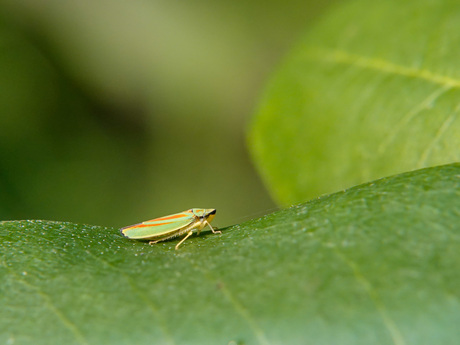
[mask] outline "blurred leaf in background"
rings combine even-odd
[[[245,120],[251,112],[260,85],[267,73],[303,29],[329,3],[260,1],[216,3],[209,1],[173,2],[135,1],[10,1],[0,3],[0,189],[0,218],[5,219],[31,218],[64,220],[107,225],[121,225],[193,207],[211,207],[219,209],[219,224],[238,221],[234,214],[244,216],[273,206],[249,161],[244,143]]]
[[[456,1],[422,1],[386,1],[380,2],[352,1],[340,6],[323,18],[301,41],[268,85],[252,128],[250,146],[260,171],[274,198],[283,205],[297,203],[322,194],[332,192],[380,177],[424,167],[460,161],[460,106],[458,101],[460,85],[460,5]]]

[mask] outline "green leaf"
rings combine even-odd
[[[50,221],[8,221],[0,223],[0,344],[11,344],[254,344],[348,344],[352,345],[387,344],[407,345],[457,344],[460,337],[460,255],[460,214],[457,207],[460,194],[460,163],[411,172],[362,185],[241,224],[222,229],[222,235],[207,233],[189,238],[177,252],[174,248],[177,241],[169,241],[150,246],[144,242],[131,241],[122,237],[117,229]]]
[[[460,2],[447,0],[379,1],[360,1],[343,3],[311,29],[281,67],[267,88],[250,133],[250,148],[263,178],[275,199],[285,205],[301,202],[322,194],[332,192],[374,179],[420,168],[460,161],[460,118],[459,114],[460,74]]]

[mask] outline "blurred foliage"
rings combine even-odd
[[[280,69],[268,86],[252,129],[250,146],[260,171],[276,200],[285,205],[301,202],[318,195],[335,191],[377,178],[423,167],[460,161],[460,108],[458,102],[460,82],[460,5],[457,1],[387,1],[374,3],[354,1],[338,7],[322,20],[305,36]]]
[[[213,207],[219,210],[218,224],[238,221],[253,213],[273,207],[247,156],[244,140],[244,127],[263,79],[304,27],[328,4],[294,0],[281,3],[274,1],[224,2],[194,1],[188,2],[112,1],[7,0],[0,3],[0,211],[0,219],[53,219],[105,225],[123,225],[193,207]]]
[[[223,229],[221,235],[204,232],[187,240],[178,251],[174,250],[177,240],[150,246],[144,242],[130,241],[120,236],[117,229],[58,222],[34,221],[0,222],[0,306],[0,343],[5,344],[211,344],[228,344],[233,341],[248,345],[288,344],[395,345],[455,345],[459,340],[460,305],[459,274],[460,264],[458,226],[460,214],[451,210],[458,201],[460,186],[460,163],[411,172],[368,183],[238,225]]]

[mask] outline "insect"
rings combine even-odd
[[[120,229],[121,233],[126,237],[130,239],[149,240],[149,244],[153,244],[180,236],[186,234],[184,238],[175,246],[176,251],[182,243],[196,231],[198,236],[205,226],[209,226],[213,233],[221,233],[221,231],[215,230],[210,224],[216,213],[216,209],[202,209],[194,208],[183,212],[162,217],[150,220],[130,226],[124,227]]]

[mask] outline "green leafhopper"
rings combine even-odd
[[[183,212],[146,221],[133,225],[121,228],[120,230],[123,235],[129,239],[144,240],[150,240],[148,244],[153,244],[180,236],[186,234],[184,238],[175,246],[176,251],[182,243],[196,231],[198,236],[205,226],[209,226],[213,233],[221,233],[221,231],[214,230],[214,229],[210,224],[216,213],[216,209],[202,209],[194,208]]]

